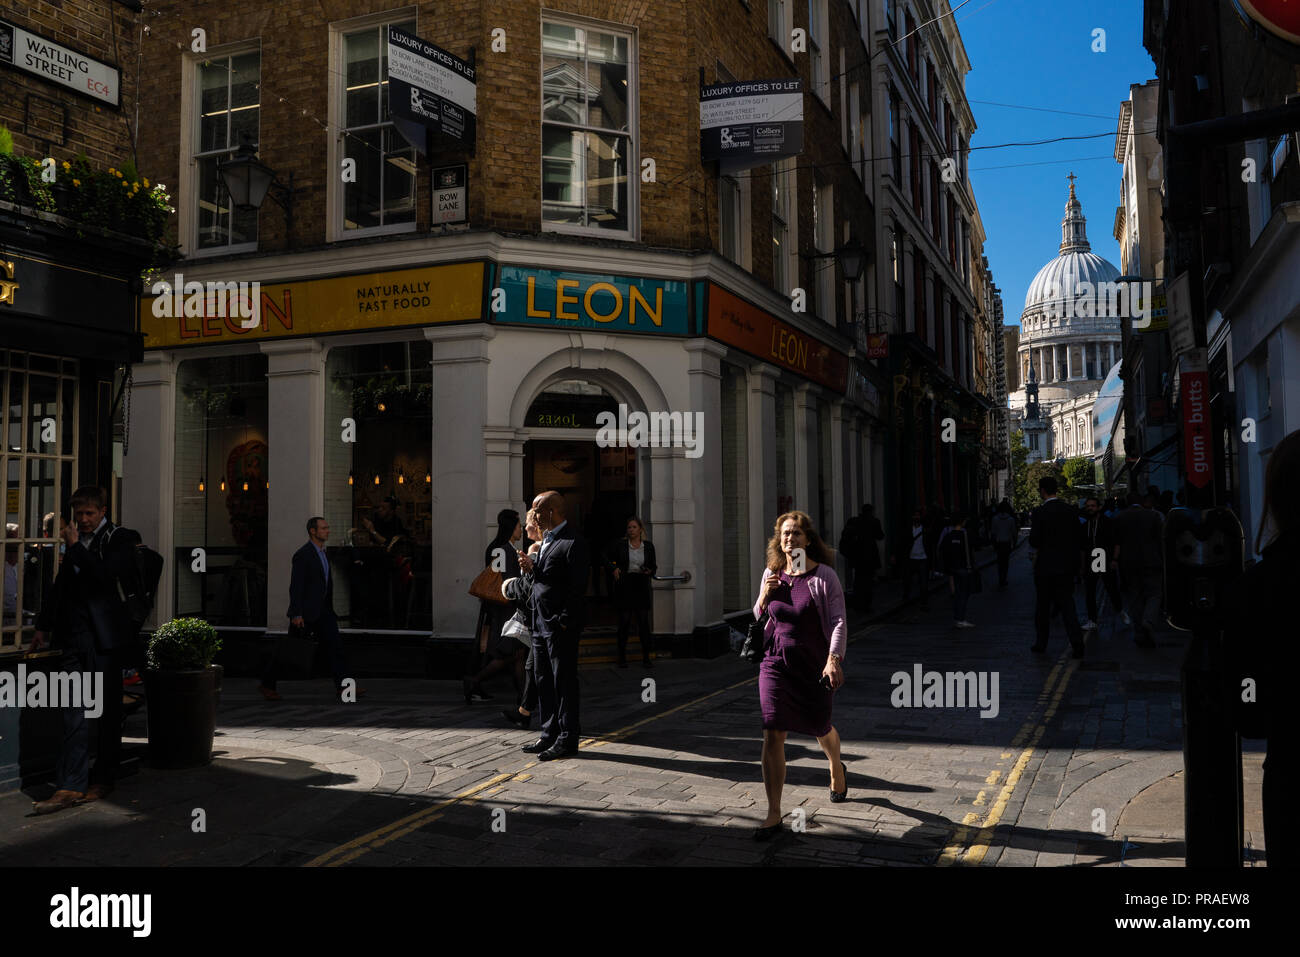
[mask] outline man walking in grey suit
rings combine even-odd
[[[326,654],[337,694],[342,698],[345,690],[346,667],[338,624],[332,605],[333,576],[325,550],[331,527],[324,517],[316,516],[307,521],[308,541],[293,555],[290,588],[290,601],[287,613],[292,626],[314,637]],[[260,686],[260,692],[269,700],[279,700],[273,658]],[[355,689],[357,698],[365,692],[361,689]]]

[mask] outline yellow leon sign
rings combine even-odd
[[[306,336],[338,332],[477,320],[482,318],[484,263],[476,262],[270,284],[186,280],[181,274],[161,278],[141,300],[140,321],[146,349],[235,342],[239,340]]]

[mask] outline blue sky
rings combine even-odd
[[[1118,246],[1111,234],[1119,196],[1121,167],[1112,159],[1120,102],[1128,98],[1129,86],[1155,77],[1155,66],[1142,45],[1142,4],[1136,0],[1088,0],[1082,3],[1030,0],[971,0],[955,16],[972,68],[966,79],[966,91],[977,126],[969,162],[971,178],[987,237],[985,248],[995,283],[1001,288],[1007,325],[1018,324],[1027,288],[1040,267],[1057,255],[1068,187],[1067,174],[1073,171],[1093,251],[1119,267]],[[997,144],[1106,132],[1106,136],[1037,146],[979,149]],[[1094,29],[1105,29],[1106,52],[1092,52]],[[996,106],[992,103],[1098,115],[1080,116]]]

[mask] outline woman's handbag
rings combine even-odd
[[[769,617],[766,612],[749,626],[746,637],[740,652],[740,657],[751,664],[761,662],[766,652],[766,625]]]
[[[509,604],[509,600],[504,597],[501,592],[502,580],[502,573],[493,569],[489,565],[472,582],[468,592],[472,596],[484,601],[500,604]]]

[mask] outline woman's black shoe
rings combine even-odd
[[[781,823],[779,820],[777,823],[769,826],[760,826],[752,831],[752,836],[755,841],[769,841],[781,832]]]
[[[502,710],[502,715],[506,720],[522,729],[527,730],[531,723],[531,715],[523,715],[516,710]]]
[[[830,799],[832,803],[841,803],[846,801],[848,792],[847,775],[847,769],[843,762],[841,762],[842,773],[845,778],[845,786],[843,792],[837,792],[832,789],[830,791]]]

